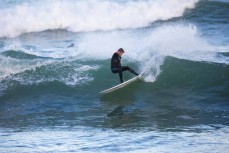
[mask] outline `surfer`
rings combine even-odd
[[[119,77],[122,84],[123,82],[123,77],[122,72],[127,70],[136,75],[136,76],[140,75],[137,73],[132,69],[128,66],[121,66],[121,57],[124,52],[125,51],[121,48],[119,48],[113,55],[111,61],[111,69],[112,73],[119,73]]]

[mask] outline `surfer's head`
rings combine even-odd
[[[123,53],[125,53],[123,49],[124,48],[119,48],[117,52],[119,55],[120,56],[122,56]]]
[[[118,51],[124,53],[124,52],[123,48],[119,48]]]

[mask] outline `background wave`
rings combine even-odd
[[[80,1],[75,1],[71,0],[67,1],[60,1],[47,0],[45,1],[36,1],[38,2],[27,1],[15,4],[12,6],[1,8],[0,13],[0,37],[14,37],[24,33],[46,31],[44,30],[63,29],[75,32],[105,30],[123,29],[143,27],[149,26],[153,22],[159,20],[165,20],[177,17],[182,16],[186,9],[193,8],[198,1],[199,0],[181,0],[173,1],[167,0],[161,1],[157,0],[151,1],[131,1],[133,0],[125,1],[100,1],[96,0]]]

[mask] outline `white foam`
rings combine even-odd
[[[158,20],[166,20],[175,17],[182,16],[187,8],[193,8],[198,0],[150,0],[138,1],[130,0],[123,2],[100,0],[75,1],[73,0],[65,1],[59,0],[47,0],[43,1],[30,1],[6,8],[2,8],[0,11],[0,37],[14,37],[24,33],[35,32],[51,29],[66,29],[70,31],[77,32],[87,31],[104,30],[124,29],[131,28],[145,27]]]

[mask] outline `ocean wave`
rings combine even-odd
[[[190,88],[194,91],[193,92],[204,89],[209,90],[209,91],[214,90],[215,93],[219,92],[224,93],[228,90],[229,80],[228,81],[229,74],[227,70],[229,67],[229,65],[227,65],[220,63],[193,61],[175,58],[170,56],[167,56],[164,62],[164,63],[161,67],[162,71],[160,75],[155,83],[156,86],[160,88],[176,87],[177,88],[181,87],[182,88]]]
[[[98,151],[102,153],[120,152],[124,153],[155,152],[184,152],[188,153],[199,152],[207,152],[212,153],[214,152],[227,153],[228,147],[228,136],[229,126],[217,125],[216,129],[212,127],[214,125],[206,125],[208,126],[199,125],[199,127],[196,125],[189,128],[184,128],[184,131],[166,131],[152,130],[154,127],[150,127],[151,131],[143,129],[136,131],[132,128],[127,131],[126,129],[122,131],[118,129],[102,129],[74,126],[74,130],[64,129],[68,126],[62,126],[58,127],[52,126],[52,129],[42,128],[42,130],[38,129],[28,130],[22,130],[16,133],[14,128],[5,130],[6,129],[1,129],[0,134],[5,140],[1,143],[1,150],[4,152],[20,152],[22,147],[24,152],[36,152],[41,150],[45,153],[52,152],[71,152],[92,153]],[[78,122],[72,119],[71,122]],[[130,121],[126,118],[125,122]],[[50,120],[47,116],[46,120]],[[68,116],[75,116],[72,114]],[[154,119],[158,121],[158,118]],[[20,146],[20,148],[14,146]],[[154,116],[150,118],[155,118]]]
[[[37,86],[37,88],[43,88],[42,85],[49,84],[55,88],[56,84],[61,84],[57,86],[71,87],[84,86],[88,84],[87,88],[84,89],[89,92],[105,88],[113,85],[118,82],[118,75],[113,75],[110,71],[109,66],[110,60],[96,60],[88,61],[90,60],[83,61],[76,59],[46,59],[40,58],[36,59],[19,59],[0,55],[1,60],[0,62],[1,66],[0,70],[1,75],[0,80],[1,83],[0,88],[0,95],[5,93],[8,89],[21,88],[21,86]],[[162,89],[167,88],[165,89],[172,88],[191,89],[195,91],[205,88],[209,90],[213,90],[222,93],[228,90],[228,80],[229,74],[227,70],[229,65],[222,63],[207,62],[197,61],[193,61],[185,59],[181,59],[170,56],[161,57],[159,56],[152,56],[149,64],[143,67],[144,71],[143,78],[145,82],[154,82],[154,86],[152,88]],[[136,68],[134,61],[126,61],[131,67]],[[132,77],[130,73],[125,73],[123,78],[127,79]],[[133,89],[129,89],[130,92]]]
[[[123,65],[130,63],[135,63],[134,66],[137,72],[142,73],[146,82],[154,82],[162,72],[161,67],[164,63],[165,58],[169,56],[180,59],[203,62],[229,64],[229,60],[225,50],[227,50],[228,46],[218,46],[211,44],[201,35],[201,31],[193,24],[180,22],[170,23],[158,26],[152,29],[136,30],[129,30],[121,32],[114,31],[110,32],[100,32],[85,34],[81,36],[80,41],[76,42],[78,45],[70,48],[55,48],[50,51],[39,50],[39,47],[31,46],[28,48],[27,46],[10,44],[9,47],[6,43],[4,48],[2,48],[1,57],[3,59],[1,62],[3,66],[1,67],[2,73],[2,77],[4,78],[10,74],[14,74],[29,69],[33,69],[42,65],[56,63],[66,61],[70,62],[76,60],[83,60],[87,62],[93,61],[98,64],[101,61],[110,59],[113,52],[121,46],[127,51],[123,59]],[[108,61],[105,65],[110,65]],[[74,81],[70,84],[76,84]]]
[[[17,59],[32,59],[45,58],[43,57],[39,57],[39,56],[27,53],[24,52],[19,50],[8,50],[1,53],[1,55],[8,57],[9,57]]]
[[[186,9],[194,8],[198,0],[185,0],[169,1],[171,0],[161,1],[158,0],[154,1],[149,0],[145,1],[134,1],[130,0],[125,2],[105,1],[92,0],[84,1],[65,1],[57,0],[59,1],[48,0],[46,1],[32,2],[30,1],[16,4],[10,7],[0,9],[0,37],[15,37],[23,33],[36,32],[52,29],[66,29],[70,31],[77,32],[94,31],[101,30],[105,31],[106,30],[123,29],[136,28],[149,26],[152,22],[160,20],[167,20],[176,17],[182,16]]]
[[[94,78],[90,73],[91,71],[95,71],[99,68],[98,65],[82,64],[78,61],[66,59],[60,59],[40,58],[36,58],[32,55],[28,55],[24,53],[14,51],[13,54],[19,54],[17,55],[13,55],[17,57],[22,55],[27,57],[23,59],[19,58],[14,58],[2,55],[0,55],[0,66],[1,64],[0,71],[0,95],[5,93],[7,89],[19,87],[22,85],[35,85],[44,84],[52,82],[59,82],[64,84],[68,86],[73,86],[85,84],[92,81]]]
[[[77,52],[75,55],[78,57],[87,58],[89,57],[93,59],[109,59],[113,52],[121,46],[127,51],[123,58],[124,65],[127,62],[131,62],[136,63],[138,71],[144,75],[145,81],[150,82],[154,82],[158,76],[161,72],[160,66],[163,65],[165,57],[170,56],[181,59],[184,59],[192,61],[210,62],[217,63],[229,64],[228,57],[224,56],[220,56],[219,52],[227,52],[228,48],[227,46],[218,46],[208,42],[206,38],[202,34],[198,27],[194,25],[189,23],[180,22],[170,23],[160,25],[152,29],[136,30],[138,31],[131,30],[120,33],[121,32],[97,33],[89,34],[82,37],[82,43],[78,43]]]
[[[228,0],[210,0],[208,1],[218,2],[229,3]]]

